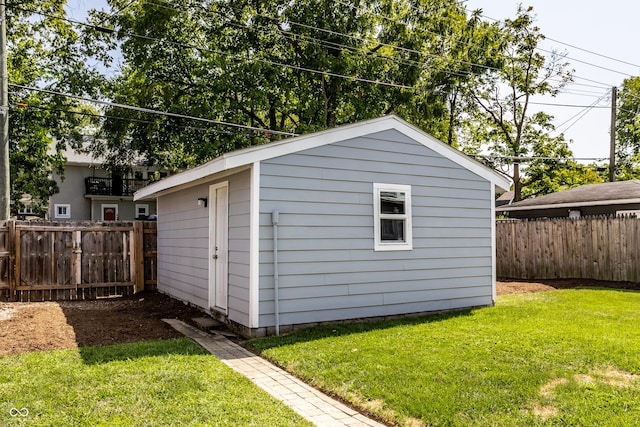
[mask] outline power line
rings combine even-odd
[[[348,38],[364,42],[368,40],[356,36],[293,21],[287,20],[288,24]],[[420,55],[424,57],[437,57],[438,55],[398,46],[378,41],[379,45],[403,51]],[[589,62],[567,57],[568,59],[594,67],[627,76],[633,76],[627,73],[605,67]],[[479,67],[492,71],[500,71],[500,69],[482,64],[475,63],[467,61],[454,59],[453,61],[461,64]],[[573,74],[573,78],[603,85],[603,88],[610,88],[611,84],[585,78]],[[156,6],[179,12],[186,12],[173,6],[151,2]],[[406,26],[407,24],[399,20],[388,17],[382,14],[376,14],[380,17],[389,21],[399,23]],[[276,22],[281,22],[275,17],[256,13],[256,15],[272,20]],[[423,29],[422,31],[432,34],[442,39],[444,35]],[[343,2],[336,0],[336,2],[357,11],[355,6],[346,4]],[[202,6],[197,5],[200,9],[209,14],[213,11],[205,10]],[[554,53],[538,47],[535,49],[548,53]],[[480,15],[486,18],[499,22],[502,22],[484,15]],[[465,75],[451,71],[450,73],[463,76]],[[303,37],[303,35],[296,33],[291,33]],[[339,45],[339,46],[351,48],[345,45]],[[451,5],[441,7],[442,9]],[[220,13],[214,12],[221,16]],[[455,2],[462,4],[463,2]]]
[[[544,39],[548,40],[576,49],[586,52],[593,55],[597,56],[620,63],[638,68],[640,68],[640,65],[629,62],[612,57],[583,48],[573,45],[544,35]],[[503,20],[499,20],[488,16],[483,14],[484,15],[479,15],[484,18],[495,22],[500,23],[504,22]]]
[[[178,46],[197,50],[201,52],[206,51],[216,54],[231,56],[235,58],[240,58],[246,61],[256,61],[287,68],[291,68],[303,71],[364,82],[411,90],[421,90],[421,89],[411,86],[379,81],[370,79],[366,79],[318,70],[270,61],[260,58],[250,58],[235,54],[207,49],[168,40],[162,40],[155,38],[132,33],[123,33],[131,37],[135,37],[147,40],[170,44]],[[72,23],[78,25],[86,26],[98,31],[114,31],[100,27],[71,19],[52,16],[52,18],[64,20]],[[294,135],[291,133],[282,132],[249,127],[232,123],[211,121],[212,123],[231,126],[242,127],[249,129],[270,132],[276,134]],[[542,105],[577,108],[585,108],[590,106],[583,105],[561,104],[551,103],[529,102],[533,105]],[[335,34],[349,36],[342,33],[335,32],[328,30]],[[607,107],[595,106],[592,108],[609,108]],[[187,115],[185,118],[199,119]],[[586,79],[584,80],[601,83],[593,80]],[[41,13],[34,11],[29,12],[41,14]],[[153,114],[161,114],[162,112],[156,112]],[[323,30],[316,27],[307,27]],[[89,100],[89,102],[94,102],[97,100]],[[358,38],[361,42],[365,39]],[[274,19],[271,16],[266,18]],[[109,105],[109,103],[104,104]]]
[[[326,76],[341,78],[367,83],[396,88],[412,90],[416,90],[417,88],[410,86],[395,83],[352,76],[345,75],[328,71],[317,70],[305,67],[282,63],[261,58],[245,56],[228,52],[219,51],[169,40],[163,40],[152,37],[129,32],[121,32],[121,34],[131,37],[149,41],[153,41],[173,45],[179,47],[226,56],[247,61],[261,62],[269,65],[273,65]],[[79,25],[91,28],[97,31],[106,32],[115,32],[114,30],[97,26],[67,18],[63,18],[50,15],[35,11],[29,11],[29,12],[69,22],[73,24]],[[284,134],[292,135],[289,132]]]
[[[575,119],[564,131],[565,132],[567,131],[588,114],[599,102],[605,98],[609,94],[605,94],[592,103],[592,104],[568,119],[556,127],[556,131],[559,133],[564,133],[559,130],[565,125]]]
[[[542,156],[518,156],[498,155],[486,154],[488,155],[478,154],[471,154],[468,156],[479,158],[483,158],[490,161],[501,160],[509,160],[515,163],[522,163],[540,160],[565,161],[593,161],[597,162],[602,161],[606,161],[609,159],[606,157],[564,157]]]
[[[627,76],[634,76],[631,74],[609,68],[600,65],[566,56],[567,59],[597,68],[616,73]],[[391,18],[381,14],[376,15],[390,21],[401,24],[406,26],[406,23],[396,19]],[[640,66],[606,56],[597,54],[593,52],[587,51],[588,52],[610,59],[640,68]],[[599,82],[574,75],[573,77],[583,80],[601,84],[608,88],[610,84]],[[349,6],[353,10],[358,9],[354,6],[350,6],[338,0],[335,1],[345,6]],[[553,54],[554,52],[537,47],[535,49],[548,53]],[[499,23],[502,21],[483,15],[481,16]],[[431,31],[426,31],[426,32],[437,36],[442,39],[442,35]],[[543,35],[544,39],[554,40],[547,37]],[[494,68],[494,70],[500,71],[499,70]],[[587,50],[578,48],[581,50]],[[474,65],[480,65],[479,63]]]
[[[628,73],[616,70],[606,67],[602,66],[586,61],[581,60],[567,56],[563,56],[564,59],[567,59],[576,62],[591,66],[592,67],[619,74],[631,77],[633,75]],[[555,54],[555,52],[540,48],[539,47],[535,49],[537,49],[543,52],[551,54]]]
[[[528,103],[531,105],[552,106],[560,107],[573,108],[585,108],[590,107],[590,105],[574,104],[565,104],[553,103],[537,102],[529,101]],[[609,106],[594,106],[592,108],[604,109],[608,109],[611,107]]]
[[[374,41],[377,45],[386,47],[408,53],[412,53],[429,58],[440,58],[439,55],[387,43],[376,40],[368,40],[364,38],[324,28],[314,26],[289,20],[285,20],[287,24],[332,35],[335,35],[362,42],[370,42]],[[482,68],[493,71],[502,71],[498,68],[462,60],[452,59],[453,62]],[[184,10],[173,7],[152,2],[150,3],[160,7],[186,13]],[[255,15],[271,20],[277,23],[281,22],[278,18],[268,15],[256,13]],[[226,18],[217,12],[205,10],[199,5],[197,6],[208,14],[216,13],[219,16]],[[305,36],[298,33],[291,33],[303,37]],[[440,34],[430,32],[433,34],[440,36]],[[339,45],[346,47],[346,45]]]
[[[209,52],[215,54],[227,56],[248,61],[255,61],[311,73],[325,75],[333,77],[342,78],[368,83],[396,88],[412,90],[421,90],[413,86],[404,85],[383,81],[364,78],[308,68],[254,57],[248,57],[241,55],[229,53],[173,41],[169,40],[162,40],[152,37],[129,32],[121,32],[127,36],[152,41],[174,45],[180,47]],[[62,18],[57,16],[49,15],[36,11],[21,9],[30,12],[69,22],[75,24],[91,28],[97,31],[108,32],[116,32],[113,30],[67,18]],[[287,23],[335,35],[338,35],[364,42],[368,40],[359,37],[334,31],[298,23],[293,21],[287,21]],[[413,53],[428,57],[436,57],[437,55],[388,44],[377,42],[380,45]],[[453,61],[468,65],[480,67],[492,71],[500,71],[500,69],[480,64],[458,60]],[[573,75],[574,78],[602,85],[607,88],[611,86],[609,84]],[[157,6],[179,12],[184,12],[183,10],[170,6],[151,3]],[[256,14],[258,16],[277,21],[277,18],[266,15]],[[464,75],[452,71],[449,71],[450,74]],[[210,11],[205,10],[205,12],[210,13]]]
[[[344,75],[337,73],[319,70],[267,60],[262,58],[250,57],[195,46],[169,40],[163,40],[156,38],[128,32],[123,32],[124,35],[149,41],[153,41],[196,50],[200,52],[207,52],[215,54],[227,56],[248,61],[262,62],[267,64],[289,68],[312,73],[353,80],[362,82],[402,89],[424,91],[414,86],[403,85],[387,82]],[[51,16],[53,18],[67,21],[71,23],[88,27],[100,31],[105,31],[105,29],[94,25],[70,19]],[[584,108],[588,106],[584,105],[562,104],[534,102],[528,101],[532,105],[540,105],[579,108]],[[295,135],[291,133],[254,128],[264,132],[270,132],[276,134]],[[253,129],[242,125],[229,123],[226,125]],[[33,13],[47,15],[36,11],[30,11]],[[596,108],[610,108],[608,107],[593,107]],[[228,122],[220,122],[217,124],[223,124]],[[202,121],[208,119],[198,119]],[[591,80],[593,82],[600,83],[595,81]]]
[[[27,86],[14,84],[8,84],[10,86],[27,90],[51,94],[102,105],[117,108],[125,109],[152,114],[170,117],[192,120],[213,124],[233,127],[272,134],[290,136],[298,136],[295,133],[279,131],[270,129],[259,128],[250,126],[198,117],[140,107],[107,101],[92,99],[66,93]]]
[[[155,125],[159,127],[161,124],[157,122],[146,120],[125,117],[115,116],[103,114],[99,114],[55,108],[45,107],[17,102],[13,102],[13,106],[19,108],[35,109],[39,110],[56,112],[93,117],[101,119],[107,119],[131,122],[134,123],[148,124]],[[251,134],[233,132],[222,130],[182,125],[173,124],[170,126],[182,129],[193,130],[217,134],[221,134],[235,136],[242,136],[251,137]]]
[[[558,90],[559,95],[560,94],[566,94],[585,97],[594,98],[599,97],[603,95],[603,91],[588,91],[576,89],[563,88],[563,89]],[[605,94],[609,92],[611,90],[606,90]]]
[[[602,54],[586,49],[570,44],[545,36],[545,39],[564,45],[568,46],[572,48],[580,50],[591,54],[597,56],[627,65],[634,66],[632,67],[640,68],[640,65],[632,63],[622,60],[618,59]]]

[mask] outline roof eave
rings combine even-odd
[[[326,130],[227,153],[205,164],[169,177],[148,186],[135,193],[134,200],[152,196],[165,190],[199,180],[207,176],[230,169],[313,148],[352,138],[387,130],[395,129],[417,141],[503,189],[508,190],[510,186],[510,181],[499,173],[470,158],[458,150],[443,143],[425,132],[394,115],[390,115]],[[425,140],[431,141],[435,144],[426,144]]]
[[[589,201],[563,203],[539,205],[517,206],[508,206],[496,208],[497,211],[506,212],[549,209],[566,208],[573,208],[591,206],[616,205],[623,204],[640,204],[640,198],[636,198],[634,199],[621,199],[611,200]]]

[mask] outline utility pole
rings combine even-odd
[[[615,162],[615,154],[616,132],[617,106],[617,87],[612,87],[611,102],[611,117],[610,140],[610,148],[609,171],[609,181],[614,183],[615,179],[615,171],[616,167]]]
[[[0,1],[0,220],[8,220],[10,213],[10,184],[9,161],[9,117],[8,82],[6,34],[6,2],[9,0]]]

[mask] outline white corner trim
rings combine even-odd
[[[251,167],[250,182],[250,227],[249,225],[250,239],[249,270],[249,328],[259,328],[259,253],[260,231],[259,221],[260,209],[260,162],[254,162]]]
[[[495,203],[490,203],[491,207],[491,248],[492,252],[491,256],[492,272],[492,300],[495,305],[497,298],[497,254],[496,252],[497,248],[496,239],[497,235],[496,228],[496,214]],[[495,186],[490,183],[491,193],[491,201],[495,200]]]

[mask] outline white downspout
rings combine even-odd
[[[274,274],[273,272],[274,280],[274,295],[275,317],[275,332],[277,336],[280,335],[279,305],[279,276],[278,253],[278,233],[279,213],[277,210],[272,212],[273,238],[273,254]]]

